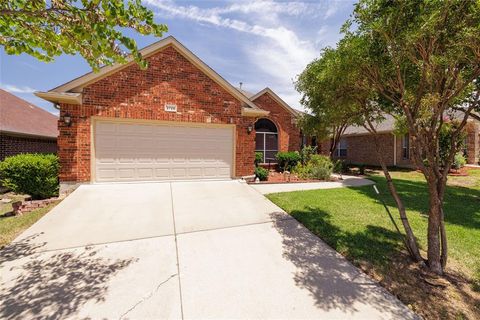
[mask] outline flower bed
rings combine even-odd
[[[325,181],[327,180],[311,179],[303,179],[301,178],[297,175],[292,173],[286,172],[283,173],[274,171],[275,170],[270,170],[269,172],[268,179],[265,181],[253,182],[254,183],[266,184],[285,183],[299,183],[320,182]],[[328,181],[336,181],[339,179],[337,178],[332,176]]]

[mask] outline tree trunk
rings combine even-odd
[[[442,182],[437,179],[427,179],[430,201],[429,206],[430,204],[428,223],[428,231],[427,235],[428,239],[428,248],[427,253],[428,265],[431,271],[437,274],[441,275],[446,264],[447,256],[447,240],[445,231],[443,207],[442,205],[443,201],[442,196],[439,192],[439,187]]]
[[[441,211],[440,207],[438,203],[438,197],[436,200],[434,195],[431,194],[430,209],[428,221],[428,248],[427,252],[428,264],[430,270],[437,274],[442,274],[443,270],[441,260],[441,244],[440,237],[441,215]]]
[[[378,136],[374,132],[374,138],[376,155],[386,179],[389,190],[395,202],[405,231],[406,237],[406,241],[407,249],[414,261],[418,262],[422,262],[424,261],[421,255],[414,235],[408,220],[403,202],[400,197],[394,184],[385,161],[383,155],[380,144],[378,141]]]
[[[400,197],[393,182],[387,167],[382,159],[381,166],[387,181],[387,185],[391,194],[395,201],[405,232],[406,236],[407,248],[414,261],[419,262],[423,262],[423,259],[418,248],[418,245],[408,220],[403,202]]]
[[[441,239],[441,264],[443,269],[445,269],[447,263],[448,253],[448,249],[446,233],[445,226],[444,216],[443,207],[441,210],[440,233]]]

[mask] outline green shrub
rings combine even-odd
[[[302,165],[300,162],[292,171],[301,178],[305,179],[309,179],[328,180],[333,172],[334,165],[330,158],[325,156],[319,155],[312,155],[310,161],[306,165]]]
[[[58,195],[59,186],[58,177],[59,164],[57,156],[52,154],[21,154],[14,156],[5,158],[3,162],[0,162],[0,183],[4,186],[16,193],[26,194],[30,195],[33,199],[43,199]]]
[[[301,158],[299,153],[297,152],[278,152],[276,155],[276,160],[277,158],[278,165],[281,171],[291,171],[299,162]]]
[[[256,167],[255,170],[255,176],[259,178],[260,181],[266,181],[268,178],[269,173],[268,170],[262,167]]]
[[[309,146],[305,146],[301,149],[300,154],[300,160],[303,165],[307,164],[310,160],[312,156],[312,155],[317,154],[317,147]]]
[[[309,179],[311,174],[311,166],[307,164],[305,165],[301,164],[303,163],[299,163],[293,168],[292,169],[292,173],[296,174],[299,177],[303,179]]]
[[[336,160],[333,165],[333,172],[341,174],[342,173],[348,173],[349,171],[349,164],[344,160]]]
[[[359,164],[358,165],[359,173],[360,175],[364,175],[365,173],[365,164],[361,163]]]
[[[321,155],[313,155],[309,163],[312,165],[312,177],[316,179],[325,180],[329,179],[333,171],[333,167],[334,167],[333,163],[329,157]]]
[[[259,166],[257,165],[263,162],[263,153],[261,152],[255,152],[255,161],[254,159],[255,166]]]
[[[466,165],[466,160],[464,156],[461,152],[460,152],[455,155],[455,156],[453,164],[453,167],[457,170],[461,168]]]

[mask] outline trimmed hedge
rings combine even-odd
[[[299,153],[295,151],[296,152],[278,152],[276,155],[277,162],[279,167],[282,172],[285,171],[290,171],[300,162],[301,158],[300,154]]]
[[[300,162],[293,170],[294,173],[298,174],[299,177],[306,179],[311,179],[328,180],[333,172],[334,165],[330,158],[325,156],[319,155],[312,155],[309,162],[303,166]]]
[[[465,156],[460,152],[455,155],[453,165],[452,165],[454,169],[458,170],[466,165],[467,162]]]
[[[255,166],[257,166],[261,163],[263,162],[263,153],[261,152],[255,152],[255,161],[254,159]]]
[[[26,194],[30,195],[33,199],[43,199],[52,197],[58,195],[59,187],[58,175],[59,167],[58,156],[51,154],[21,154],[5,158],[3,162],[0,162],[0,183],[4,186],[16,193]]]
[[[260,181],[266,181],[268,178],[269,173],[268,170],[262,167],[256,167],[255,169],[255,173],[256,177],[258,177]]]

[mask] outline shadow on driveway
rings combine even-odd
[[[117,273],[128,266],[135,259],[119,260],[113,260],[97,257],[97,251],[91,247],[87,247],[77,252],[33,253],[40,248],[42,244],[31,244],[31,240],[37,236],[33,236],[18,242],[15,242],[0,251],[0,264],[2,271],[2,287],[0,291],[0,319],[53,318],[57,319],[71,316],[81,309],[82,305],[90,300],[98,302],[104,301],[110,279]],[[8,273],[9,279],[4,277]]]
[[[293,277],[298,287],[307,289],[314,298],[317,306],[324,310],[339,309],[345,312],[354,314],[361,311],[365,312],[369,309],[382,312],[384,314],[389,314],[395,318],[408,319],[418,319],[416,315],[412,312],[397,299],[388,293],[375,282],[351,264],[343,257],[300,224],[274,216],[274,226],[283,237],[283,256],[294,264],[297,270]]]

